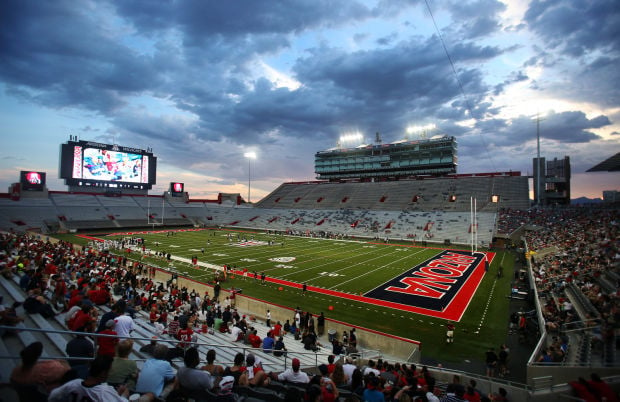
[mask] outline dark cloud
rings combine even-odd
[[[1,3],[0,16],[0,76],[12,93],[49,107],[84,107],[95,111],[106,112],[116,109],[125,104],[123,97],[147,90],[158,82],[157,70],[149,58],[133,52],[104,34],[104,29],[96,29],[98,23],[87,10],[81,10],[72,2],[61,2],[6,1]]]
[[[448,8],[457,24],[461,25],[459,30],[463,39],[474,39],[486,36],[502,29],[499,19],[501,13],[505,11],[506,7],[502,2],[495,0],[479,0],[472,2],[455,1],[451,3]]]
[[[520,70],[512,73],[510,77],[504,81],[496,85],[493,92],[496,96],[502,94],[506,86],[511,85],[518,82],[526,81],[530,78],[522,71]]]
[[[590,131],[612,124],[606,116],[599,116],[589,119],[583,112],[577,111],[559,113],[551,112],[540,119],[540,139],[551,140],[563,143],[585,143],[597,140],[602,137]],[[536,118],[521,116],[512,120],[496,119],[490,119],[478,122],[475,128],[495,146],[514,146],[524,142],[531,141],[536,138]]]
[[[561,48],[566,52],[574,56],[580,56],[597,50],[617,53],[620,49],[620,10],[617,0],[565,0],[560,2],[532,0],[524,18],[530,29],[540,35],[548,48]]]
[[[228,38],[237,36],[297,33],[313,27],[339,25],[351,20],[369,17],[371,14],[369,9],[358,1],[334,2],[326,0],[304,0],[280,2],[258,2],[251,0],[240,0],[232,2],[207,2],[200,0],[190,0],[179,2],[153,2],[146,0],[126,2],[115,2],[119,14],[132,22],[138,30],[155,34],[162,29],[177,29],[183,32],[184,44],[190,46],[201,46],[212,41],[214,37]]]

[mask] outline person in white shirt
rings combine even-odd
[[[375,374],[376,378],[380,376],[380,371],[375,368],[375,363],[373,360],[369,360],[368,363],[368,367],[363,371],[363,375],[366,376],[371,373],[371,372]]]
[[[347,385],[350,385],[352,380],[353,373],[357,367],[356,365],[352,364],[352,360],[350,357],[346,357],[346,362],[343,366],[343,370],[345,375],[347,379]]]
[[[129,312],[119,316],[114,319],[115,323],[115,329],[120,339],[128,338],[130,337],[130,333],[133,329],[133,319],[129,316]]]
[[[300,363],[299,359],[295,358],[292,361],[292,367],[286,370],[277,376],[278,381],[284,381],[296,383],[308,383],[310,380],[307,374],[300,370]]]
[[[231,341],[235,342],[239,341],[243,339],[243,333],[242,329],[236,326],[232,326],[232,327],[230,330],[230,337]]]
[[[70,381],[52,391],[49,396],[48,401],[53,402],[78,401],[83,401],[106,402],[111,401],[126,402],[130,391],[123,385],[119,386],[118,390],[111,386],[105,383],[114,358],[107,356],[98,356],[91,364],[88,377],[84,380],[78,378]]]

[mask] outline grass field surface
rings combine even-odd
[[[220,266],[225,264],[238,270],[247,269],[251,277],[245,280],[238,275],[222,284],[224,288],[242,288],[244,294],[291,308],[299,307],[317,314],[323,312],[330,318],[422,342],[422,354],[440,362],[483,358],[485,349],[491,346],[497,348],[506,338],[508,322],[508,298],[513,263],[512,255],[498,252],[494,257],[488,271],[476,285],[475,292],[456,327],[455,344],[445,345],[446,320],[401,309],[356,300],[351,296],[363,294],[441,253],[445,248],[420,247],[411,243],[381,243],[359,240],[309,238],[232,230],[175,231],[172,236],[168,231],[142,232],[132,236],[144,238],[147,249],[173,255],[172,263],[160,258],[145,258],[146,262],[165,268],[172,267],[181,274],[202,282],[211,282],[214,270],[207,268],[196,269],[189,261],[195,256],[201,264]],[[274,280],[263,285],[252,278],[254,272]],[[127,234],[102,235],[92,235],[100,239],[117,239],[131,235]],[[504,276],[498,279],[497,272],[500,263],[503,267]],[[300,288],[304,282],[309,290],[304,297]]]

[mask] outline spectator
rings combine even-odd
[[[70,365],[77,373],[79,378],[85,379],[88,374],[88,366],[94,354],[95,350],[92,341],[86,338],[84,334],[77,334],[66,345],[66,350],[67,355],[77,359],[67,359]],[[85,330],[85,328],[80,328],[77,330]]]
[[[124,307],[119,302],[114,304],[114,305],[110,311],[103,314],[100,319],[99,324],[96,331],[100,332],[106,329],[106,326],[109,320],[113,320],[117,317],[123,313]]]
[[[116,326],[115,324],[115,329],[121,339],[125,338],[129,338],[134,326],[133,320],[129,314],[129,313],[125,312],[124,314],[118,316],[115,320]]]
[[[213,389],[214,383],[214,379],[208,371],[198,369],[197,367],[200,361],[197,347],[191,347],[186,351],[184,359],[185,367],[178,368],[177,375],[177,380],[179,385],[182,390],[197,391],[208,389],[209,390]]]
[[[368,363],[368,365],[364,371],[363,374],[365,376],[370,375],[368,374],[372,373],[377,377],[379,377],[381,373],[380,372],[376,367],[376,364],[374,360],[369,360]]]
[[[292,361],[292,367],[288,369],[276,376],[278,381],[285,381],[295,383],[308,383],[309,379],[308,375],[304,372],[300,370],[300,360],[295,357]]]
[[[323,336],[325,327],[325,317],[323,312],[322,311],[317,319],[317,332],[319,337]]]
[[[361,370],[356,367],[353,371],[351,376],[349,388],[356,395],[361,398],[365,389],[363,380],[363,376]]]
[[[9,326],[13,327],[20,323],[24,321],[24,318],[18,316],[16,310],[16,309],[23,304],[20,302],[15,302],[9,307],[5,307],[0,304],[0,321],[0,325]],[[0,335],[4,334],[6,330],[0,330]],[[2,297],[0,295],[0,302],[1,304]],[[7,330],[12,332],[12,330]]]
[[[208,360],[206,365],[201,368],[210,373],[214,377],[219,377],[223,376],[224,371],[223,367],[214,363],[216,358],[216,354],[215,350],[211,349],[207,352],[206,359]]]
[[[61,385],[63,377],[69,372],[70,368],[69,364],[63,360],[46,360],[38,361],[43,349],[42,342],[34,342],[27,346],[20,352],[22,363],[14,368],[10,376],[11,382],[22,385],[33,385],[42,386],[48,393],[57,386]]]
[[[497,364],[498,358],[493,348],[489,348],[485,355],[486,371],[486,375],[489,377],[493,377],[494,375]]]
[[[354,371],[359,370],[356,365],[353,364],[353,361],[351,357],[346,357],[345,363],[343,366],[343,371],[348,380],[347,379],[347,384],[351,386]],[[360,379],[362,376],[361,371],[360,373]]]
[[[115,353],[115,348],[119,341],[117,337],[101,336],[103,337],[97,337],[97,345],[98,343],[97,355],[105,355],[109,356],[114,357]],[[118,334],[114,329],[115,323],[113,319],[110,319],[106,324],[106,329],[98,333],[104,335],[112,335],[116,336]]]
[[[143,393],[151,393],[158,397],[165,397],[164,392],[164,386],[175,378],[175,373],[170,363],[165,360],[168,353],[168,349],[165,345],[159,344],[155,348],[153,358],[148,359],[144,364],[136,385],[136,392]]]
[[[382,402],[385,400],[384,395],[379,389],[380,385],[379,379],[375,376],[371,374],[368,384],[367,388],[363,391],[363,400],[366,402]]]
[[[230,332],[229,339],[233,342],[238,342],[243,340],[244,336],[242,329],[237,326],[233,326],[230,328]]]
[[[492,394],[489,399],[490,399],[494,402],[508,402],[507,392],[505,388],[500,387],[497,393]]]
[[[287,350],[284,344],[282,335],[281,335],[275,343],[273,348],[273,352],[274,356],[281,357],[279,356],[284,356],[287,354]]]
[[[269,331],[266,336],[263,340],[263,345],[262,345],[264,353],[272,353],[272,352],[274,348],[275,342],[271,331]]]
[[[446,389],[446,394],[441,400],[441,402],[454,402],[465,401],[464,397],[465,393],[465,389],[463,385],[455,383],[449,383]]]
[[[116,389],[106,383],[107,376],[112,364],[113,359],[108,356],[98,356],[93,362],[90,368],[88,376],[85,380],[77,379],[68,382],[62,386],[51,392],[49,399],[50,402],[63,402],[72,400],[81,401],[109,402],[117,401],[121,402],[126,401],[130,391],[123,385]]]
[[[243,375],[246,369],[243,365],[245,359],[243,353],[237,353],[234,358],[233,365],[228,367],[224,370],[224,376],[228,377],[229,376],[233,378],[235,385],[239,385],[241,376]],[[221,387],[221,381],[220,384]]]
[[[254,348],[260,348],[262,343],[262,339],[257,335],[257,330],[252,330],[254,331],[251,331],[248,337],[249,344]]]
[[[609,385],[600,378],[598,374],[592,373],[590,377],[592,379],[588,383],[593,390],[596,395],[600,400],[604,400],[608,402],[617,402],[620,400],[617,395]]]
[[[348,376],[344,373],[343,365],[339,362],[334,365],[334,369],[330,377],[337,387],[343,387],[349,384],[349,380]]]
[[[157,340],[158,340],[157,336],[152,336],[149,344],[145,345],[140,348],[140,352],[142,352],[148,355],[153,356],[155,348],[157,344]]]
[[[269,383],[269,376],[265,372],[262,367],[260,363],[256,361],[256,357],[250,352],[246,357],[246,369],[244,375],[244,380],[239,382],[242,385],[246,385],[241,382],[247,382],[247,384],[254,386],[267,386]]]
[[[236,402],[237,400],[236,396],[233,393],[233,387],[235,383],[235,378],[231,376],[225,376],[220,380],[219,385],[219,389],[217,397],[217,402]]]
[[[463,397],[463,399],[469,402],[480,402],[481,400],[481,395],[470,385],[471,386],[467,386],[467,388]]]
[[[176,339],[178,339],[177,335],[180,328],[179,320],[179,316],[175,316],[171,322],[168,325],[167,333],[172,337]]]
[[[129,355],[133,348],[133,340],[129,339],[119,341],[117,348],[117,355],[114,359],[111,368],[109,372],[107,381],[110,385],[117,386],[124,384],[130,390],[134,391],[139,372],[136,361],[128,358]]]

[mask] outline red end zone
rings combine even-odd
[[[402,303],[371,297],[330,290],[312,286],[308,286],[306,290],[327,295],[356,301],[425,315],[447,320],[460,321],[479,285],[485,273],[487,260],[489,266],[496,254],[491,252],[484,253],[480,252],[476,264],[471,266],[471,271],[465,281],[459,285],[449,303],[439,310],[435,310],[414,305]],[[301,289],[302,285],[298,283],[280,279],[267,277],[266,281],[273,283]],[[243,271],[237,270],[234,274],[243,275]],[[425,263],[419,265],[424,267]]]

